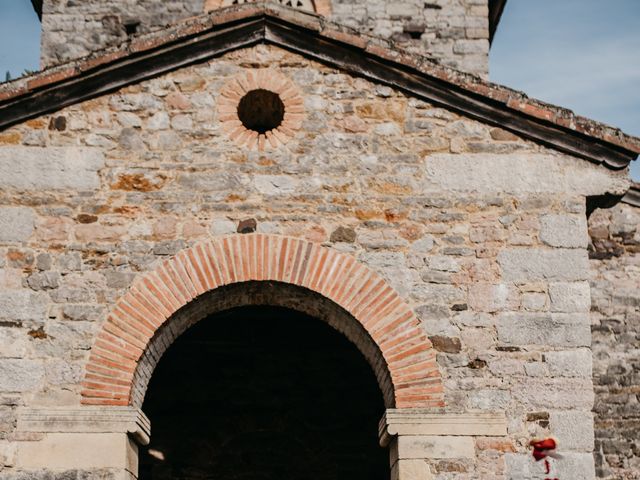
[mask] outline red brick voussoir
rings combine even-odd
[[[142,356],[156,332],[180,309],[199,296],[222,286],[251,281],[271,281],[299,286],[317,293],[337,304],[363,326],[379,349],[392,382],[396,408],[428,408],[444,406],[443,387],[434,349],[410,307],[380,276],[350,256],[304,240],[276,235],[251,234],[216,238],[196,245],[163,262],[152,271],[138,277],[127,292],[114,305],[95,340],[86,369],[82,392],[82,403],[86,405],[130,406],[136,371]]]

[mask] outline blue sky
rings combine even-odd
[[[491,50],[490,63],[491,80],[523,91],[533,97],[572,109],[580,114],[621,128],[629,134],[640,136],[640,0],[509,0]],[[4,80],[6,70],[15,78],[25,71],[38,69],[40,25],[29,0],[0,0],[0,81]],[[632,165],[632,177],[640,182],[640,160]]]
[[[619,127],[628,134],[640,136],[640,0],[508,0],[503,16],[493,43],[490,58],[490,76],[492,81],[525,91],[529,96],[571,109],[582,115]],[[640,182],[640,160],[632,163],[632,177]]]

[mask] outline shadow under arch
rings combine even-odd
[[[374,373],[361,352],[341,333],[322,320],[289,308],[247,305],[213,313],[190,327],[172,343],[154,369],[142,407],[153,427],[150,444],[140,450],[139,479],[146,480],[177,478],[192,480],[211,478],[233,480],[247,479],[384,480],[390,478],[389,451],[380,447],[378,424],[386,409]],[[223,295],[258,295],[262,304],[276,295],[288,295],[293,287],[295,300],[315,303],[315,299],[292,286],[263,284],[235,285],[224,289]],[[325,309],[320,303],[314,310]]]
[[[378,382],[386,408],[395,408],[395,399],[392,379],[380,350],[361,324],[347,312],[334,303],[318,294],[307,289],[282,283],[266,281],[260,282],[253,281],[225,286],[202,295],[178,311],[156,332],[140,360],[134,375],[130,405],[141,408],[148,384],[157,364],[167,349],[187,330],[210,315],[240,307],[257,306],[286,308],[313,317],[326,323],[346,337],[361,353],[370,365]]]
[[[205,294],[227,286],[252,282],[274,282],[300,287],[328,300],[350,315],[364,330],[380,352],[379,356],[372,355],[369,341],[363,343],[363,352],[371,361],[388,404],[397,408],[431,408],[444,406],[442,379],[436,361],[436,354],[419,321],[407,303],[376,273],[350,256],[308,241],[276,235],[250,234],[214,238],[182,251],[175,256],[158,264],[156,268],[137,277],[127,292],[115,304],[94,341],[84,375],[81,403],[86,405],[125,406],[140,402],[142,378],[152,375],[150,369],[161,355],[157,344],[151,349],[152,341],[165,324],[171,325],[175,314],[192,303],[185,312],[204,304]]]

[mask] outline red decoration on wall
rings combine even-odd
[[[529,445],[533,447],[532,455],[536,461],[544,460],[545,472],[548,476],[551,470],[551,466],[548,458],[560,459],[562,457],[555,451],[557,447],[557,442],[552,438],[548,438],[541,440],[532,440]],[[557,478],[545,478],[545,480],[560,480]]]

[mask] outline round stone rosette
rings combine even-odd
[[[218,103],[219,120],[226,135],[239,146],[253,150],[263,151],[280,147],[292,139],[301,127],[304,116],[304,103],[300,91],[292,81],[279,72],[269,69],[249,70],[233,78],[222,87]]]

